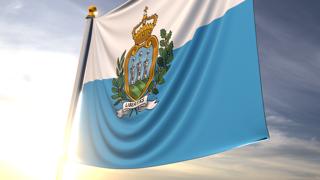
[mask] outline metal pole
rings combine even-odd
[[[71,132],[75,114],[76,112],[78,102],[80,93],[82,89],[85,72],[89,51],[91,40],[92,31],[94,18],[97,10],[95,6],[91,6],[87,9],[89,10],[88,16],[86,18],[86,26],[81,50],[77,72],[74,85],[68,116],[67,122],[65,128],[64,137],[63,150],[62,155],[59,160],[57,169],[56,180],[62,180],[64,167],[66,163],[68,157],[69,145],[71,136]]]

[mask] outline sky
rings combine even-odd
[[[134,170],[111,170],[80,165],[71,162],[67,165],[65,179],[135,179],[224,179],[320,179],[320,73],[320,2],[316,0],[303,1],[299,0],[255,0],[255,14],[261,77],[267,122],[271,138],[270,140],[200,159],[153,168]],[[87,7],[92,4],[97,5],[100,15],[105,13],[126,1],[124,0],[92,0],[88,1],[68,0],[10,0],[0,0],[0,64],[0,179],[20,180],[37,179],[54,179],[55,165],[63,139],[63,131],[71,96],[84,28],[84,18],[87,13]]]

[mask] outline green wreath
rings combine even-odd
[[[157,59],[157,64],[155,68],[155,73],[153,81],[151,83],[148,88],[147,92],[156,95],[159,93],[158,86],[165,83],[165,81],[164,77],[169,70],[171,65],[170,65],[174,58],[173,51],[173,41],[170,41],[170,40],[172,36],[172,32],[170,31],[167,33],[165,29],[161,29],[160,32],[161,39],[160,41],[159,56]],[[116,73],[118,77],[117,78],[113,78],[112,83],[112,91],[113,95],[111,97],[115,102],[114,101],[114,106],[118,105],[119,103],[123,103],[130,100],[129,99],[124,90],[124,71],[123,67],[126,53],[126,51],[124,51],[120,59],[118,57],[117,62],[117,64]]]

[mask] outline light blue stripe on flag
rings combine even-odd
[[[231,9],[222,17],[198,29],[190,42],[174,50],[174,60],[169,71],[166,75],[166,84],[159,87],[158,102],[157,107],[150,111],[146,110],[133,117],[120,119],[116,116],[112,98],[112,79],[97,80],[86,83],[83,88],[80,130],[79,155],[83,163],[102,167],[115,168],[139,168],[166,164],[201,157],[220,152],[236,147],[268,138],[268,133],[265,120],[261,90],[257,49],[252,0],[248,0]]]

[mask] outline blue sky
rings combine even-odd
[[[255,0],[255,12],[263,91],[267,121],[271,136],[271,140],[197,160],[162,167],[128,171],[118,171],[101,169],[77,165],[70,167],[76,180],[88,177],[95,179],[102,179],[106,177],[113,177],[119,179],[161,179],[165,178],[178,179],[280,179],[320,179],[320,117],[320,21],[320,2],[316,0],[303,1],[299,0],[285,0],[281,1],[273,0]],[[49,132],[53,133],[62,132],[70,97],[84,29],[84,18],[87,13],[87,7],[91,4],[96,4],[101,15],[126,1],[124,0],[93,0],[89,1],[63,0],[52,1],[48,0],[14,0],[8,1],[0,0],[0,50],[0,139],[4,145],[0,151],[0,175],[14,179],[26,179],[26,177],[15,176],[7,172],[20,172],[31,179],[35,177],[30,170],[24,170],[24,166],[30,159],[24,157],[42,151],[49,152],[52,147],[59,145],[59,138],[52,136]],[[16,161],[11,162],[10,153],[15,150],[26,148],[21,152]],[[46,144],[48,147],[39,147],[35,150],[27,144]],[[23,166],[16,165],[11,169],[10,163],[15,164],[19,163]],[[50,115],[52,108],[56,111],[56,115]],[[27,128],[33,128],[31,133]],[[43,153],[43,157],[49,154]],[[39,161],[40,164],[47,161]],[[42,130],[47,128],[52,130]]]

